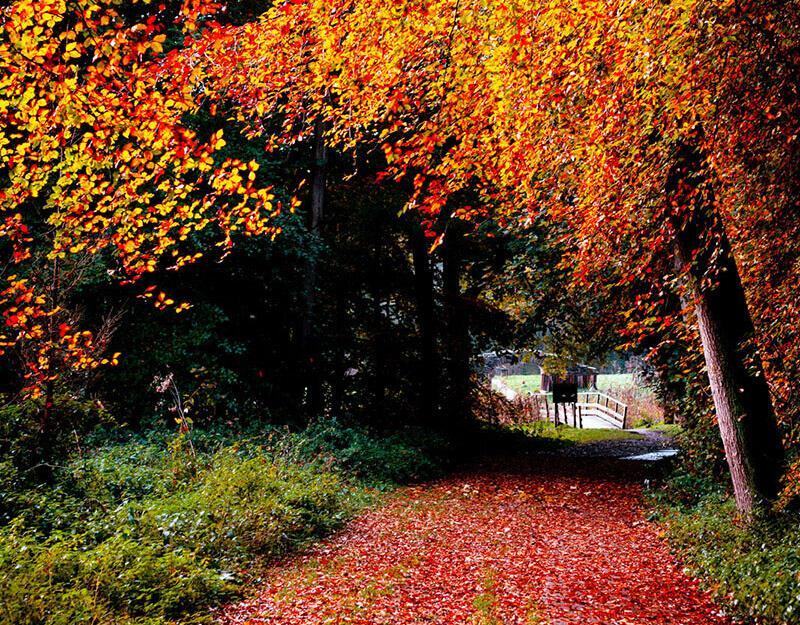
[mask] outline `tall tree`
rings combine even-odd
[[[422,422],[435,423],[439,390],[439,374],[437,362],[435,312],[435,291],[434,274],[428,242],[418,224],[413,223],[409,226],[410,232],[408,236],[413,264],[417,319],[420,345],[420,357],[419,380],[420,396],[418,410],[418,419]]]
[[[219,156],[225,142],[222,129],[201,137],[184,122],[196,109],[195,100],[176,83],[163,82],[153,62],[163,54],[168,25],[159,21],[159,7],[143,0],[134,11],[113,0],[90,3],[56,0],[14,2],[4,7],[0,19],[0,215],[0,234],[5,238],[8,266],[0,296],[4,310],[6,347],[23,346],[32,359],[26,363],[29,393],[38,394],[52,387],[55,359],[79,370],[103,365],[91,332],[64,319],[55,332],[47,329],[61,312],[59,301],[43,291],[60,290],[35,278],[35,259],[44,257],[53,266],[73,265],[82,256],[111,252],[117,261],[107,272],[122,282],[143,282],[140,294],[161,308],[186,309],[146,279],[160,267],[180,267],[196,260],[209,250],[192,249],[191,235],[215,229],[219,247],[225,251],[231,244],[231,233],[276,234],[269,221],[277,212],[269,190],[257,184],[256,164]]]
[[[666,189],[675,236],[677,255],[691,281],[694,305],[710,384],[738,508],[748,516],[758,508],[777,497],[783,472],[783,449],[761,360],[754,346],[754,328],[737,266],[727,236],[715,210],[713,193],[705,172],[706,168],[700,153],[693,145],[685,143],[678,146],[675,163],[667,178]]]
[[[16,127],[31,127],[29,133],[7,132],[0,139],[4,167],[13,173],[4,193],[5,235],[21,263],[29,246],[21,207],[44,191],[53,201],[54,254],[114,247],[127,277],[148,275],[167,252],[183,265],[195,256],[183,250],[186,235],[213,223],[221,226],[223,247],[230,243],[230,230],[269,233],[268,219],[274,211],[268,189],[259,189],[253,164],[215,156],[225,142],[219,132],[202,141],[182,126],[183,117],[200,107],[226,105],[250,137],[263,137],[269,150],[306,141],[320,121],[327,124],[329,144],[345,151],[380,146],[386,158],[385,175],[408,180],[414,190],[407,205],[417,210],[434,244],[443,240],[441,225],[453,218],[478,222],[490,216],[512,231],[544,218],[562,225],[574,285],[624,288],[633,282],[650,285],[625,313],[631,317],[657,309],[665,258],[672,256],[675,231],[694,222],[665,198],[665,175],[675,168],[674,145],[691,139],[698,124],[707,130],[699,148],[715,181],[714,210],[740,264],[748,297],[756,296],[762,317],[788,327],[792,307],[775,315],[759,276],[791,284],[779,271],[778,254],[761,236],[777,221],[796,225],[784,210],[794,188],[773,172],[796,178],[797,94],[796,2],[742,3],[706,0],[614,0],[486,3],[478,0],[414,0],[398,5],[372,0],[329,2],[294,0],[275,4],[256,22],[207,29],[155,64],[163,46],[153,22],[122,29],[112,1],[86,15],[56,2],[37,18],[23,1],[5,13],[1,110]],[[723,281],[731,266],[725,238],[699,238],[713,253],[685,238],[683,272],[704,261],[701,275]],[[742,353],[729,348],[730,360],[716,359],[726,371],[720,379],[737,380],[749,364]],[[741,261],[741,251],[750,248],[771,261],[765,271]],[[766,480],[751,480],[763,500],[774,495]],[[743,463],[756,467],[755,448],[745,445]],[[641,322],[663,326],[676,321],[661,314]],[[738,299],[742,319],[747,319],[747,297]],[[464,195],[477,199],[468,205],[451,201]],[[760,335],[756,317],[756,341],[779,349]],[[93,28],[61,26],[80,23],[89,18]],[[776,78],[762,80],[773,64]],[[106,103],[120,103],[110,115]]]
[[[301,376],[301,384],[305,391],[305,404],[308,417],[318,416],[323,404],[318,333],[315,320],[318,283],[317,255],[313,249],[306,256],[304,287],[304,295],[305,299],[299,334],[299,350],[301,365],[298,369]],[[316,243],[321,241],[325,206],[326,183],[328,164],[328,152],[325,136],[325,122],[321,117],[314,122],[313,137],[313,163],[311,173],[310,189],[309,230],[311,241]]]
[[[251,60],[271,57],[280,37],[285,51],[280,58],[299,58],[295,50],[319,49],[327,67],[314,66],[315,72],[336,84],[332,95],[346,105],[346,116],[329,115],[333,134],[345,148],[374,140],[376,125],[380,128],[389,174],[401,178],[412,175],[416,192],[411,201],[427,224],[434,224],[453,196],[467,190],[480,192],[480,203],[453,212],[453,216],[477,220],[491,209],[505,216],[508,224],[547,216],[566,225],[565,238],[571,239],[573,280],[585,284],[609,278],[603,267],[614,266],[611,276],[621,285],[640,280],[653,286],[647,297],[657,301],[659,281],[650,278],[671,254],[677,215],[665,199],[664,174],[673,164],[672,144],[688,136],[699,120],[722,128],[701,145],[714,169],[733,158],[716,139],[726,130],[717,114],[728,83],[735,81],[743,69],[729,60],[737,51],[742,20],[728,17],[739,8],[694,0],[670,3],[621,1],[524,3],[505,3],[487,8],[483,3],[448,0],[403,6],[403,22],[383,4],[368,1],[325,6],[325,17],[313,3],[284,3],[248,31],[247,55]],[[260,72],[250,74],[231,91],[223,83],[213,97],[235,97],[247,108],[255,103],[295,121],[320,105],[292,107],[298,101],[296,84],[289,85],[286,97],[264,100],[262,84],[274,85],[277,94],[286,84],[265,59],[257,61]],[[731,268],[722,239],[716,237],[714,253],[683,249],[697,262],[706,261],[702,275],[721,277]],[[201,45],[199,51],[228,50],[232,41],[242,51],[240,33],[230,30]],[[748,365],[743,354],[730,350],[730,361],[711,358],[727,370],[721,378],[734,379]],[[773,480],[755,480],[756,498],[767,500],[774,496]],[[734,207],[726,203],[733,176],[717,194],[721,219]],[[760,444],[743,447],[743,464],[755,467],[761,461],[752,456]],[[774,440],[774,417],[769,409],[761,417],[767,421],[768,440]],[[741,511],[749,512],[748,498],[738,498]],[[722,81],[717,74],[720,62],[725,63]],[[738,300],[747,318],[746,298]],[[646,310],[641,296],[635,304]],[[664,317],[649,322],[667,323]]]

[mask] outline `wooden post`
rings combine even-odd
[[[622,429],[627,429],[627,416],[628,408],[626,405],[623,409],[623,416]]]

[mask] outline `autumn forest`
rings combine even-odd
[[[800,6],[793,0],[9,0],[0,7],[0,579],[0,623],[11,625],[165,625],[169,624],[380,625],[790,625],[800,623]]]

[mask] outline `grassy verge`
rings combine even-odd
[[[759,520],[749,527],[737,520],[733,501],[718,489],[680,472],[670,480],[664,489],[655,495],[656,516],[667,527],[667,534],[676,553],[691,574],[699,579],[731,613],[747,621],[751,619],[762,625],[791,625],[800,622],[800,517],[794,513],[782,513],[772,518]]]
[[[103,446],[64,462],[47,485],[26,483],[25,476],[8,461],[0,462],[0,622],[11,625],[124,624],[208,623],[208,608],[236,595],[254,573],[254,562],[265,562],[299,548],[337,528],[374,497],[376,489],[435,474],[439,467],[432,454],[437,442],[424,433],[408,432],[378,439],[366,431],[325,422],[297,435],[277,431],[252,437],[193,433],[191,448],[187,437],[159,435]]]
[[[541,375],[537,374],[535,375],[514,375],[502,376],[503,382],[508,386],[519,393],[529,392],[527,393],[539,392],[541,387]],[[640,388],[636,385],[632,374],[599,374],[597,380],[597,386],[599,391],[605,391],[615,389]]]
[[[659,423],[646,428],[647,429],[665,434],[666,435],[673,438],[680,434],[683,431],[680,425],[674,424]]]
[[[550,422],[539,421],[537,422],[520,424],[507,429],[510,435],[516,432],[523,435],[536,445],[544,448],[571,445],[587,444],[606,441],[643,439],[642,435],[631,431],[615,429],[581,429],[562,424],[556,427]]]
[[[605,441],[643,439],[642,435],[629,431],[617,429],[581,429],[566,425],[555,426],[548,422],[537,422],[522,426],[523,429],[535,437],[563,442],[569,444],[586,444]]]

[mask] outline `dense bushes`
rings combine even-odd
[[[78,399],[66,394],[57,397],[57,413],[58,427],[46,422],[43,399],[30,399],[0,405],[0,453],[5,460],[10,460],[17,468],[29,470],[42,468],[76,448],[76,441],[95,428],[112,422],[112,418],[99,402]]]
[[[666,485],[666,490],[659,493],[658,511],[668,528],[671,541],[682,562],[734,613],[767,625],[791,625],[800,621],[800,519],[793,513],[783,513],[768,519],[761,519],[748,526],[737,521],[733,501],[714,483],[696,478],[686,473],[678,473]]]
[[[42,540],[15,524],[0,532],[0,566],[4,572],[0,579],[0,617],[4,623],[26,625],[69,625],[75,623],[158,623],[197,611],[230,593],[232,588],[219,573],[192,553],[173,552],[154,544],[118,534],[96,544],[85,534],[61,534]]]
[[[335,458],[338,463],[349,472],[373,486],[382,486],[421,480],[435,476],[441,471],[448,444],[444,438],[422,428],[407,428],[399,432],[386,433],[378,437],[363,429],[348,427],[334,420],[318,421],[305,431],[303,439],[307,453],[329,455]]]
[[[4,525],[0,530],[0,622],[18,625],[64,625],[76,623],[130,623],[154,625],[169,622],[193,623],[207,621],[207,608],[234,594],[255,560],[265,563],[335,529],[370,497],[366,482],[383,485],[433,473],[439,465],[427,454],[433,447],[421,434],[397,434],[380,439],[363,430],[321,422],[300,435],[274,430],[249,437],[195,432],[191,449],[183,437],[158,435],[105,446],[63,462],[48,485],[32,483],[23,471],[7,460],[0,465]],[[357,481],[343,477],[352,473],[362,477]]]

